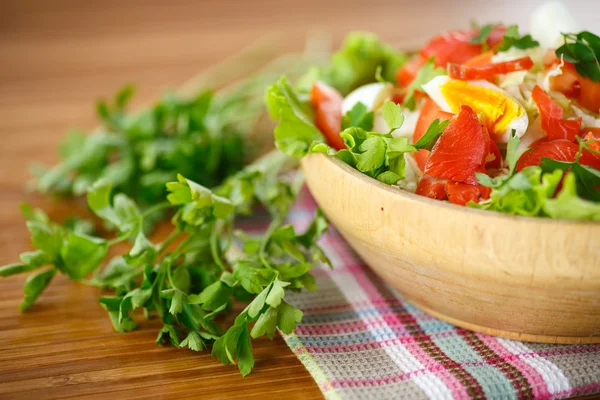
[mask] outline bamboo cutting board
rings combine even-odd
[[[323,28],[333,33],[336,42],[349,30],[370,30],[395,43],[430,35],[432,27],[438,30],[465,25],[476,9],[480,20],[502,20],[496,6],[485,7],[477,0],[461,1],[461,7],[443,8],[445,2],[371,1],[351,5],[342,1],[325,2],[313,0],[285,4],[268,0],[225,2],[182,1],[171,7],[165,2],[147,0],[87,2],[71,0],[20,2],[2,1],[0,16],[0,196],[0,264],[16,261],[20,252],[30,249],[28,234],[17,206],[22,200],[43,208],[55,218],[70,212],[70,205],[46,200],[25,191],[24,184],[30,178],[27,170],[32,161],[53,164],[57,160],[55,149],[64,132],[71,127],[94,128],[93,103],[99,96],[109,96],[125,82],[135,82],[138,87],[137,104],[147,103],[165,88],[178,86],[204,68],[238,51],[260,37],[273,33],[285,39],[287,49],[300,49],[307,31]],[[256,366],[250,377],[242,378],[235,367],[225,367],[211,359],[210,355],[154,345],[156,327],[151,321],[135,332],[120,334],[114,332],[104,310],[98,305],[96,289],[74,284],[61,277],[55,280],[36,305],[23,315],[17,311],[24,277],[0,279],[0,398],[187,398],[322,398],[318,388],[304,368],[278,336],[273,342],[261,339],[254,343]],[[527,10],[516,15],[509,15],[509,22],[517,22]],[[520,2],[516,0],[504,5],[508,11]]]

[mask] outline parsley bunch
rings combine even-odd
[[[250,339],[266,335],[272,338],[276,329],[290,334],[302,317],[302,312],[285,301],[285,292],[305,289],[316,290],[315,281],[309,271],[317,262],[329,262],[317,242],[327,228],[327,223],[319,210],[305,232],[299,233],[284,222],[302,184],[301,174],[291,181],[285,178],[287,157],[279,152],[273,152],[241,170],[212,190],[180,175],[176,181],[167,183],[168,199],[144,211],[125,193],[112,196],[113,186],[109,180],[100,180],[91,186],[87,195],[88,205],[97,216],[117,230],[117,236],[111,240],[73,231],[51,222],[42,211],[24,208],[35,251],[21,254],[21,263],[0,267],[0,277],[36,270],[26,281],[22,311],[31,305],[59,272],[78,282],[95,271],[90,283],[114,293],[100,299],[116,331],[126,332],[136,328],[135,310],[142,309],[145,316],[162,318],[163,326],[157,336],[157,343],[167,342],[196,351],[212,346],[213,355],[225,364],[236,363],[244,376],[250,372],[254,364]],[[264,234],[256,236],[234,228],[236,216],[248,214],[257,206],[263,206],[271,216],[271,224]],[[144,233],[144,220],[163,209],[172,209],[172,233],[161,243],[154,243]],[[129,239],[134,243],[129,251],[110,260],[106,269],[98,270],[113,245]],[[230,312],[234,301],[249,302],[248,306],[236,317],[232,325],[224,328],[218,316]]]
[[[207,187],[214,187],[239,170],[260,152],[260,141],[254,133],[260,119],[264,114],[264,89],[283,73],[294,76],[304,72],[318,57],[301,54],[290,54],[275,59],[260,71],[251,73],[240,68],[239,63],[247,59],[240,57],[231,65],[224,63],[213,71],[199,76],[209,85],[215,85],[214,89],[187,90],[194,94],[167,93],[156,103],[138,112],[128,112],[127,107],[134,93],[134,87],[128,84],[118,91],[110,101],[100,100],[95,108],[102,125],[90,134],[79,131],[71,132],[59,146],[61,162],[51,167],[35,166],[33,171],[37,178],[33,188],[47,195],[82,196],[99,179],[110,182],[115,193],[127,194],[144,209],[165,198],[165,183],[175,179],[179,173]],[[222,75],[233,74],[230,70],[235,71],[234,84],[223,80]],[[158,219],[163,215],[157,214],[154,218]]]

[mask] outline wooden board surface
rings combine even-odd
[[[24,222],[17,210],[19,202],[26,201],[49,210],[52,216],[59,217],[69,211],[68,206],[43,199],[25,191],[24,184],[29,177],[27,169],[32,162],[52,163],[56,161],[55,145],[69,127],[94,127],[93,101],[100,96],[108,96],[124,82],[135,82],[139,88],[136,104],[146,103],[166,88],[176,87],[199,71],[267,34],[274,34],[283,39],[286,48],[299,50],[308,31],[325,30],[332,32],[335,43],[349,30],[372,30],[394,43],[415,43],[435,30],[465,26],[468,19],[522,21],[538,0],[523,4],[517,1],[483,3],[475,0],[463,1],[460,7],[447,7],[445,1],[372,1],[353,4],[343,1],[328,2],[312,0],[289,2],[270,0],[225,2],[221,1],[180,1],[176,3],[144,0],[88,2],[72,0],[59,0],[51,2],[3,1],[0,10],[0,258],[0,264],[16,261],[19,253],[30,248]],[[206,398],[321,398],[320,392],[306,371],[279,337],[273,341],[259,340],[255,343],[256,369],[249,377],[241,378],[235,368],[222,366],[205,353],[200,354],[154,345],[156,327],[151,323],[132,333],[117,335],[97,302],[98,294],[95,289],[73,284],[62,278],[56,279],[37,304],[24,314],[17,312],[24,277],[0,279],[0,398],[106,398],[113,395],[122,398],[162,397],[167,398],[201,397]],[[573,4],[584,21],[593,21],[594,13],[586,13],[586,1]]]

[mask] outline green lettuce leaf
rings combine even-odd
[[[600,203],[596,203],[582,199],[578,196],[577,191],[575,174],[571,172],[564,177],[562,189],[554,199],[548,199],[543,206],[543,211],[552,218],[591,220],[600,220]]]
[[[299,82],[299,87],[307,91],[313,81],[319,80],[332,86],[345,95],[355,88],[375,81],[376,73],[380,67],[379,75],[386,81],[395,83],[395,74],[398,68],[407,61],[407,55],[386,44],[382,43],[376,35],[369,33],[362,33],[356,32],[348,35],[341,49],[332,56],[331,65],[311,69]]]
[[[300,100],[300,96],[284,76],[279,81],[266,90],[266,104],[271,118],[279,122],[274,131],[276,146],[284,153],[293,157],[300,158],[305,155],[313,142],[323,142],[323,137],[320,132],[314,124],[314,118],[312,109],[308,103]]]

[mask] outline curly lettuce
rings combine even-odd
[[[395,82],[395,74],[398,69],[408,59],[407,55],[382,42],[376,35],[369,33],[355,32],[348,35],[339,51],[333,54],[330,65],[312,68],[298,83],[298,87],[302,90],[307,90],[315,80],[321,81],[337,89],[341,94],[345,95],[355,88],[368,83],[374,82],[377,70],[381,69],[380,74],[383,79],[390,82]]]

